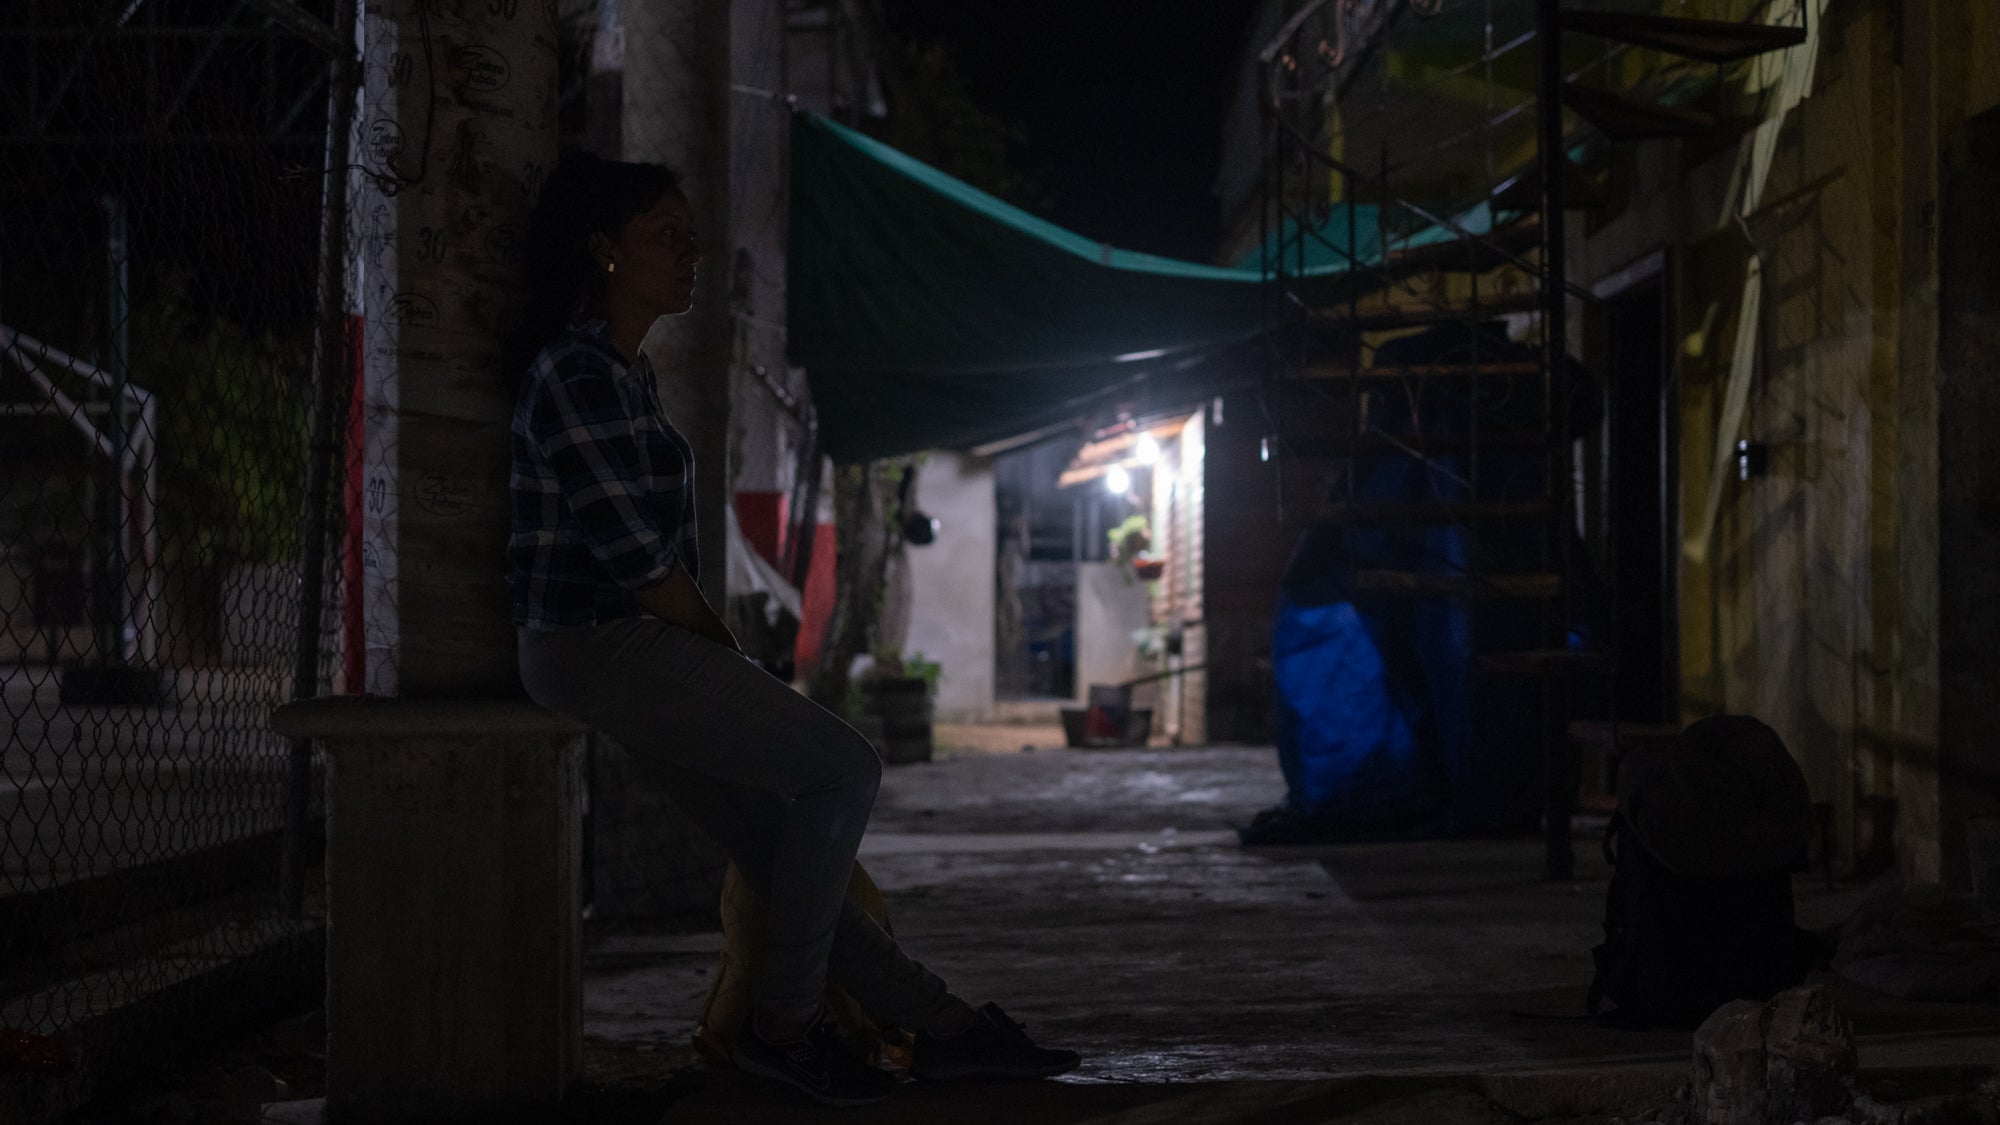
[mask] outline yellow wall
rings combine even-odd
[[[1935,880],[1941,870],[1938,783],[1936,302],[1933,266],[1920,250],[1939,156],[1937,137],[1971,110],[2000,102],[2000,68],[1971,62],[2000,35],[2000,6],[1986,0],[1940,3],[1935,30],[1887,1],[1835,7],[1820,24],[1811,92],[1784,116],[1768,161],[1768,181],[1741,223],[1734,205],[1757,157],[1754,134],[1732,145],[1650,142],[1621,156],[1625,205],[1585,239],[1578,253],[1585,282],[1665,246],[1674,278],[1680,441],[1680,509],[1684,542],[1701,540],[1718,443],[1746,437],[1770,449],[1768,475],[1745,482],[1728,468],[1708,549],[1683,553],[1679,579],[1683,717],[1726,711],[1755,714],[1777,728],[1804,767],[1815,799],[1834,806],[1842,855],[1887,857],[1879,826],[1893,800],[1897,858],[1907,876]],[[1721,434],[1746,263],[1754,254],[1763,271],[1747,409],[1739,432]],[[1936,53],[1937,122],[1928,121],[1930,53]]]
[[[1962,420],[1940,417],[1938,237],[1973,216],[1941,213],[1964,122],[2000,103],[2000,5],[1988,0],[1944,0],[1916,6],[1882,1],[1837,7],[1822,21],[1812,92],[1783,118],[1762,195],[1744,223],[1727,222],[1729,185],[1741,182],[1755,150],[1749,140],[1694,167],[1659,170],[1680,198],[1645,200],[1598,254],[1629,248],[1645,229],[1670,246],[1677,269],[1677,325],[1686,345],[1680,358],[1683,533],[1696,537],[1719,438],[1747,437],[1771,446],[1771,473],[1761,480],[1726,482],[1708,557],[1681,561],[1684,711],[1690,716],[1722,710],[1756,713],[1778,728],[1803,764],[1816,799],[1835,806],[1841,851],[1850,859],[1886,858],[1890,845],[1904,877],[1930,881],[1962,872],[1962,819],[1979,805],[1968,787],[1992,761],[1990,730],[1980,745],[1941,717],[1979,713],[1963,705],[2000,688],[1940,664],[1940,636],[1951,636],[1950,606],[1984,597],[1992,579],[1952,578],[1967,588],[1941,590],[1940,524],[1967,514],[1941,511],[1941,428]],[[1744,254],[1755,252],[1764,271],[1754,381],[1740,434],[1719,434]]]
[[[1684,550],[1676,577],[1683,718],[1726,710],[1758,715],[1778,729],[1803,765],[1815,798],[1835,809],[1837,850],[1849,862],[1894,859],[1908,878],[1929,880],[1953,872],[1956,824],[1971,810],[1969,777],[1993,776],[2000,716],[1984,725],[1952,702],[1983,693],[2000,702],[2000,683],[1970,682],[1940,656],[1951,604],[1982,596],[1993,580],[1942,591],[1941,537],[1975,508],[1941,484],[1940,448],[1955,419],[1940,416],[1940,389],[1961,389],[1985,369],[1941,373],[1938,236],[1951,175],[1966,168],[1964,122],[2000,105],[2000,0],[1802,0],[1811,11],[1809,48],[1729,67],[1716,103],[1731,113],[1777,106],[1773,126],[1704,138],[1615,144],[1609,160],[1610,212],[1571,220],[1571,279],[1589,287],[1663,250],[1671,285],[1672,399],[1678,406],[1678,509]],[[1770,447],[1769,474],[1751,481],[1718,480],[1717,452],[1742,436]],[[1750,261],[1758,262],[1760,302],[1748,328],[1749,379],[1731,380]],[[1748,0],[1705,0],[1675,14],[1750,19],[1768,7]],[[1740,425],[1725,426],[1733,385],[1748,388]],[[1574,316],[1572,347],[1584,343],[1589,316]],[[1620,59],[1653,67],[1659,57],[1638,51]],[[1712,526],[1707,499],[1718,488]]]

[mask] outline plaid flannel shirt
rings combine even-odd
[[[534,359],[520,389],[512,422],[510,589],[514,622],[533,628],[569,627],[639,613],[632,592],[660,582],[678,564],[699,577],[692,446],[663,416],[654,372],[643,354],[629,367],[611,343],[603,319],[575,320]]]

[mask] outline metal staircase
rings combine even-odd
[[[1561,9],[1555,0],[1312,1],[1302,4],[1260,55],[1266,140],[1262,242],[1266,275],[1278,279],[1264,457],[1278,464],[1281,513],[1345,535],[1343,585],[1357,606],[1453,605],[1467,614],[1472,731],[1483,731],[1482,703],[1539,693],[1542,719],[1526,736],[1543,740],[1548,877],[1571,877],[1570,824],[1577,766],[1567,729],[1576,692],[1604,688],[1598,716],[1617,723],[1612,681],[1618,655],[1602,636],[1572,635],[1586,596],[1570,455],[1575,407],[1595,390],[1566,348],[1571,303],[1591,300],[1565,277],[1564,213],[1603,207],[1606,193],[1574,152],[1602,154],[1613,145],[1711,133],[1728,125],[1718,113],[1582,82],[1576,55],[1599,47],[1595,60],[1634,47],[1719,65],[1802,43],[1805,27]],[[1386,140],[1366,172],[1338,126],[1344,98],[1398,21],[1421,21],[1484,3],[1486,28],[1481,55],[1442,70],[1441,82],[1483,73],[1488,133],[1533,120],[1535,160],[1523,168],[1503,169],[1497,141],[1474,130],[1464,143],[1485,145],[1482,191],[1451,206],[1405,197]],[[1533,96],[1517,106],[1498,106],[1494,72],[1518,51],[1534,51]],[[1496,45],[1495,12],[1532,17],[1532,31]],[[1340,301],[1324,300],[1328,272],[1346,275]],[[1565,107],[1581,127],[1565,129]]]

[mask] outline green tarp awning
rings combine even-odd
[[[1305,274],[1311,283],[1326,288],[1328,279],[1356,266],[1367,268],[1386,264],[1392,252],[1405,252],[1454,241],[1463,235],[1484,236],[1494,233],[1493,208],[1484,202],[1451,217],[1449,223],[1425,223],[1413,230],[1384,231],[1384,220],[1401,219],[1406,226],[1413,215],[1406,209],[1385,209],[1373,204],[1332,203],[1314,224],[1309,226],[1288,215],[1261,245],[1249,249],[1238,266],[1259,268],[1268,256],[1280,256],[1288,269]]]
[[[936,448],[960,448],[1026,433],[1084,413],[1099,396],[1264,332],[1274,319],[1270,288],[1257,270],[1220,268],[1109,248],[1036,218],[822,116],[798,114],[792,119],[788,323],[791,357],[808,372],[824,450],[836,460],[849,462]]]

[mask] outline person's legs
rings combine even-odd
[[[669,785],[685,789],[691,775],[771,798],[756,826],[718,838],[726,850],[739,849],[760,871],[769,902],[766,958],[753,990],[760,1008],[795,1033],[818,1009],[855,854],[878,788],[881,765],[871,745],[851,727],[733,652],[684,630],[650,618],[634,618],[588,629],[522,634],[521,666],[529,694],[545,707],[581,720],[625,747],[640,770],[656,770]],[[703,814],[711,831],[723,830],[725,817]]]
[[[901,945],[854,902],[844,897],[830,955],[828,979],[851,994],[872,1017],[916,1034],[911,1075],[927,1080],[1048,1077],[1067,1072],[1081,1062],[1077,1052],[1040,1047],[1003,1010],[990,1003],[976,1010],[950,992],[943,981],[904,953]],[[677,805],[725,849],[750,885],[768,897],[772,826],[784,816],[780,800],[748,787],[695,774],[664,762],[660,774]]]
[[[531,697],[544,706],[583,721],[623,745],[640,768],[653,770],[692,819],[713,835],[768,901],[765,967],[753,985],[759,1013],[812,1019],[828,978],[839,984],[876,1016],[919,1032],[912,1072],[926,1078],[1029,1077],[1057,1074],[1077,1065],[1076,1053],[1039,1048],[993,1004],[974,1013],[844,895],[879,782],[881,766],[872,747],[852,728],[734,653],[659,621],[638,619],[586,630],[521,635],[521,670]],[[832,1079],[824,1063],[800,1063],[807,1056],[826,1058],[815,1029],[798,1048],[761,1046],[737,1063],[835,1104],[861,1104],[882,1095],[865,1072]]]

